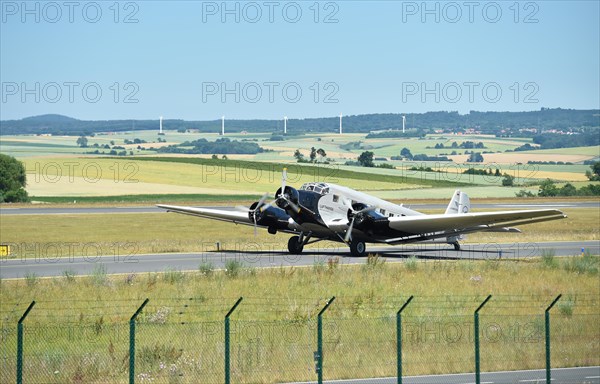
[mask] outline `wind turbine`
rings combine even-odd
[[[341,135],[343,131],[342,130],[342,114],[340,111],[339,120],[339,134]]]
[[[159,134],[163,134],[163,116],[160,116],[159,119]]]
[[[404,114],[402,117],[402,133],[405,133],[405,129],[406,117]]]
[[[287,134],[287,118],[288,120],[287,116],[284,116],[284,134]]]
[[[226,135],[225,134],[225,126],[224,121],[225,117],[223,114],[222,118],[221,133],[222,136]]]

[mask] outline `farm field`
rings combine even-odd
[[[469,195],[478,198],[503,198],[512,196],[521,189],[535,192],[537,183],[547,178],[562,182],[587,182],[585,171],[590,167],[582,164],[557,165],[527,164],[528,161],[549,161],[578,162],[600,157],[600,146],[523,152],[502,152],[516,148],[529,140],[521,138],[499,138],[483,135],[429,135],[425,138],[393,139],[366,139],[364,134],[324,134],[302,135],[283,141],[270,141],[271,133],[231,134],[226,137],[233,140],[253,140],[270,151],[252,155],[227,155],[231,159],[279,164],[278,168],[258,175],[249,164],[236,170],[198,166],[190,164],[173,164],[137,161],[148,156],[177,158],[183,155],[159,154],[152,150],[139,150],[135,144],[123,145],[124,140],[142,139],[149,143],[141,144],[148,148],[204,138],[215,140],[221,137],[216,134],[182,133],[169,131],[162,137],[167,143],[151,143],[158,138],[155,131],[137,131],[111,134],[99,134],[89,138],[89,145],[118,145],[135,154],[115,160],[83,153],[95,148],[79,149],[73,136],[1,136],[0,145],[2,152],[13,155],[25,162],[28,174],[28,191],[31,196],[67,196],[72,198],[101,195],[114,196],[137,194],[203,194],[226,195],[252,194],[261,195],[277,186],[283,164],[294,167],[293,152],[298,148],[307,156],[311,147],[324,149],[331,164],[319,166],[332,171],[328,174],[303,175],[290,181],[295,184],[316,180],[340,183],[385,198],[413,198],[417,197],[442,198],[451,194],[455,186],[447,186],[442,190],[433,190],[429,181],[438,182],[438,187],[454,183],[473,186]],[[483,142],[489,151],[502,151],[485,155],[483,164],[467,164],[463,149],[456,149],[458,155],[450,156],[456,162],[391,161],[389,157],[399,155],[401,149],[407,147],[415,154],[439,155],[451,153],[451,148],[434,149],[435,144],[444,144],[447,148],[453,142],[460,143],[464,141]],[[334,171],[344,169],[377,175],[386,175],[411,178],[403,182],[379,180],[366,184],[357,180],[329,177]],[[372,150],[377,158],[385,158],[397,169],[369,168],[343,165],[348,160],[354,161],[363,150]],[[470,167],[495,170],[515,176],[516,188],[500,188],[501,177],[461,174]],[[412,170],[419,167],[435,169],[446,173]],[[348,144],[359,142],[361,148],[345,149]],[[208,158],[212,155],[188,155],[187,158]],[[59,170],[51,165],[59,164]]]

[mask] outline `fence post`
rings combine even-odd
[[[336,298],[334,295],[326,304],[321,310],[318,314],[318,318],[317,351],[317,364],[318,384],[322,384],[323,380],[323,350],[322,341],[323,343],[322,336],[322,315],[333,302]]]
[[[240,297],[226,315],[225,318],[225,383],[230,384],[230,322],[229,318],[230,316],[243,299],[243,297]]]
[[[546,365],[546,383],[549,384],[551,383],[551,357],[550,352],[551,354],[550,347],[550,317],[549,312],[551,308],[555,305],[557,301],[561,298],[562,294],[559,294],[553,301],[545,310],[545,329]]]
[[[412,300],[414,296],[412,294],[398,311],[396,315],[396,320],[397,354],[397,383],[402,384],[402,324],[401,313],[405,308]]]
[[[135,321],[137,317],[141,312],[145,306],[149,301],[147,297],[145,300],[133,315],[130,319],[129,324],[130,331],[129,340],[129,383],[134,384],[135,380]]]
[[[479,335],[479,312],[487,302],[491,299],[492,295],[488,295],[485,300],[481,303],[474,313],[474,325],[475,347],[475,364],[476,384],[480,384],[480,358]]]
[[[19,320],[17,326],[17,368],[16,374],[17,384],[22,384],[23,357],[23,322],[28,314],[35,304],[37,302],[32,301]]]

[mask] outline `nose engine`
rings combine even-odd
[[[278,207],[284,210],[287,210],[291,208],[294,209],[294,206],[298,207],[299,199],[299,195],[298,191],[294,188],[289,186],[285,186],[282,194],[282,188],[278,188],[275,195],[277,198],[276,203]]]

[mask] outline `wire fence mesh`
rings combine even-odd
[[[63,303],[39,302],[23,322],[23,383],[127,383],[132,369],[135,383],[223,383],[229,367],[231,383],[272,383],[316,381],[317,315],[327,299],[298,299],[294,303],[247,297],[230,317],[229,338],[225,336],[224,316],[236,299],[196,297],[192,298],[153,298],[135,321],[133,357],[130,352],[130,331],[129,320],[143,300],[127,300],[110,303],[83,300]],[[397,375],[399,350],[396,311],[407,299],[371,296],[366,304],[363,297],[339,297],[323,315],[322,329],[323,367],[324,380],[393,377]],[[403,375],[408,376],[474,372],[475,341],[473,312],[484,296],[417,296],[402,314],[402,346],[401,360]],[[482,371],[501,371],[545,369],[546,349],[544,309],[552,297],[503,296],[498,295],[480,311],[480,365]],[[565,298],[553,311],[550,318],[551,367],[600,366],[600,322],[599,299],[592,294]],[[3,303],[0,348],[1,363],[0,382],[17,382],[17,322],[29,303]],[[230,366],[225,365],[225,344],[229,342]]]

